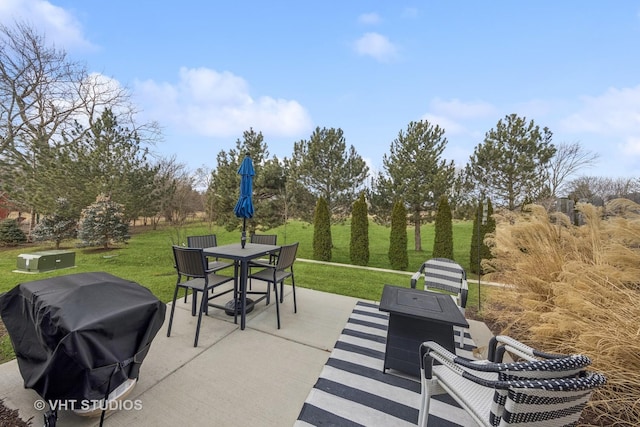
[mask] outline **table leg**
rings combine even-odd
[[[237,324],[237,318],[238,310],[237,311],[238,304],[237,306],[238,300],[238,291],[237,287],[239,283],[238,282],[238,278],[240,277],[238,274],[239,265],[238,267],[238,261],[234,261],[234,275],[235,279],[234,288],[235,288],[234,293],[233,307],[234,317],[234,324]]]
[[[240,315],[242,320],[242,279],[243,275],[242,264],[239,260],[234,260],[234,295],[233,299],[227,302],[225,306],[225,313],[230,316],[234,316],[234,323],[238,324],[238,315]],[[244,301],[245,303],[245,309],[244,316],[252,311],[254,307],[254,303],[252,299],[245,297],[249,292],[247,288],[248,279],[245,279],[244,285],[245,293]],[[247,269],[244,276],[247,277],[249,268],[247,262]]]
[[[242,260],[241,263],[240,281],[241,291],[241,330],[245,330],[246,310],[246,295],[247,287],[248,265],[248,261]]]

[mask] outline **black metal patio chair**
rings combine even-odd
[[[284,300],[284,280],[291,277],[293,293],[294,313],[297,313],[297,306],[295,288],[295,280],[293,267],[296,257],[297,250],[299,243],[297,242],[289,245],[285,245],[281,247],[276,265],[268,264],[262,265],[264,268],[248,276],[249,280],[256,279],[267,282],[267,305],[270,301],[270,287],[272,283],[275,294],[276,304],[277,324],[278,330],[280,328],[279,301],[281,304]],[[280,295],[278,298],[278,291],[277,284],[280,283]]]
[[[249,264],[249,268],[256,267],[263,268],[276,264],[279,251],[273,252],[268,255],[268,259],[266,258],[254,259]],[[262,244],[271,245],[277,245],[277,235],[255,234],[255,233],[250,236],[250,243]],[[251,289],[251,283],[249,283],[249,289]]]
[[[191,248],[203,248],[214,247],[218,246],[217,243],[217,238],[215,234],[209,234],[209,235],[187,236],[187,246]],[[212,260],[208,258],[208,269],[213,271],[217,271],[233,266],[233,263],[220,261],[217,259]]]
[[[176,271],[178,276],[174,292],[173,299],[167,333],[168,338],[170,336],[178,292],[181,287],[186,291],[192,290],[192,316],[195,316],[197,310],[198,318],[194,343],[194,347],[197,347],[202,317],[203,313],[208,315],[208,307],[211,306],[222,309],[227,308],[223,305],[217,305],[209,303],[209,301],[231,292],[237,295],[237,282],[234,277],[219,275],[208,269],[207,261],[202,248],[187,248],[174,245],[173,250]],[[210,290],[215,292],[214,288],[231,281],[235,282],[233,288],[221,291],[217,293],[209,294]],[[200,307],[197,307],[197,293],[202,293]],[[183,276],[186,280],[182,281]]]

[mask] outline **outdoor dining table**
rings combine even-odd
[[[203,252],[206,257],[214,257],[233,260],[236,267],[234,267],[236,276],[239,280],[240,306],[241,330],[245,329],[247,306],[247,283],[249,271],[249,262],[254,259],[279,251],[281,247],[277,245],[271,245],[251,243],[245,243],[244,248],[240,242],[232,244],[224,245],[214,247],[204,248]],[[237,296],[234,296],[233,309],[237,311],[236,302]],[[261,299],[266,298],[266,294]]]

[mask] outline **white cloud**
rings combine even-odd
[[[355,42],[354,48],[357,53],[364,56],[370,56],[381,62],[386,62],[395,58],[397,54],[397,49],[395,45],[390,42],[388,38],[380,34],[373,32],[365,34]]]
[[[627,138],[623,146],[622,145],[622,150],[624,154],[636,157],[640,157],[640,137],[632,137]]]
[[[486,119],[492,119],[496,116],[497,112],[496,108],[491,104],[479,101],[470,102],[466,102],[456,99],[445,100],[438,98],[434,98],[429,102],[428,112],[423,115],[422,119],[428,120],[430,124],[436,124],[445,130],[447,136],[461,136],[474,140],[480,138],[485,133]],[[477,130],[478,125],[483,130]]]
[[[431,125],[437,125],[445,130],[446,135],[459,135],[468,133],[468,130],[460,123],[449,117],[427,113],[421,118],[428,121]]]
[[[578,111],[560,121],[560,128],[568,133],[587,134],[594,134],[606,141],[618,140],[617,146],[626,157],[624,161],[633,161],[633,158],[640,159],[640,85],[635,87],[622,89],[610,88],[600,96],[585,96],[580,99],[582,106]]]
[[[358,21],[363,24],[372,25],[378,24],[381,22],[381,18],[377,13],[373,12],[369,13],[366,13],[362,14],[358,17]]]
[[[582,106],[580,110],[559,122],[564,130],[572,132],[585,132],[609,135],[617,135],[640,134],[640,85],[633,88],[625,88],[621,89],[613,88],[608,89],[604,94],[595,97],[585,96],[581,98]]]
[[[138,98],[145,107],[145,113],[150,119],[174,124],[188,132],[210,137],[219,137],[238,136],[251,127],[269,136],[296,136],[309,131],[312,127],[311,119],[305,109],[295,100],[278,99],[267,96],[255,98],[250,95],[247,81],[229,72],[219,72],[205,68],[188,69],[180,68],[179,81],[175,84],[165,82],[159,83],[152,80],[136,82],[135,91]]]
[[[55,44],[57,48],[68,50],[84,50],[96,48],[84,37],[82,28],[78,20],[66,10],[47,1],[41,0],[1,0],[0,5],[0,22],[11,27],[16,22],[23,22],[34,28],[45,37],[45,41],[49,44]]]

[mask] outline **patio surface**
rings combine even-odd
[[[247,315],[247,326],[243,332],[222,310],[210,309],[209,316],[203,317],[198,347],[193,347],[196,317],[190,315],[190,303],[177,302],[171,337],[166,337],[170,306],[165,321],[141,367],[138,384],[126,398],[130,408],[108,413],[104,426],[179,426],[204,425],[227,426],[247,425],[272,426],[293,426],[307,397],[317,380],[358,299],[301,288],[296,289],[298,313],[294,315],[291,287],[285,285],[285,302],[280,306],[281,330],[276,329],[275,304],[258,303],[254,311]],[[30,419],[34,426],[43,425],[43,411],[37,408],[40,398],[33,390],[25,389],[16,360],[0,365],[0,397],[8,408],[17,409],[24,420]],[[58,413],[58,426],[97,426],[100,419],[76,416],[72,411],[62,410]],[[486,346],[492,334],[483,323],[469,320],[471,336],[479,347]]]

